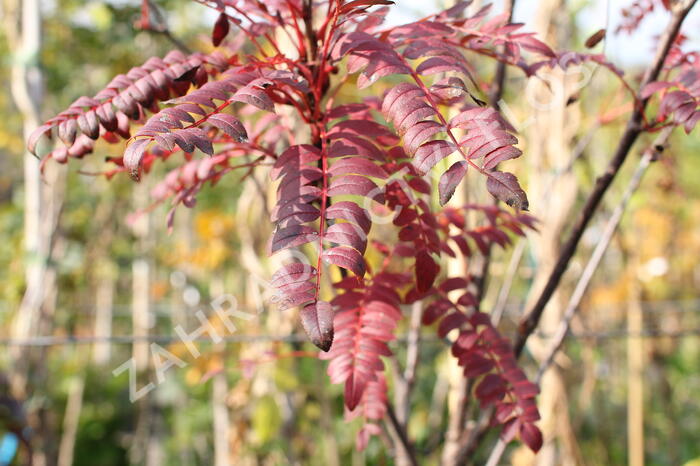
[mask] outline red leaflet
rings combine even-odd
[[[532,423],[523,423],[520,428],[520,437],[523,442],[534,452],[538,452],[541,448],[543,443],[543,439],[541,431]]]
[[[483,405],[492,404],[500,400],[505,396],[507,389],[505,382],[499,374],[487,374],[475,388],[475,394],[480,400]]]
[[[74,143],[77,133],[77,125],[76,120],[72,119],[68,119],[61,122],[58,127],[58,136],[68,147]]]
[[[271,213],[271,220],[277,223],[281,226],[299,225],[313,221],[319,218],[320,212],[317,208],[309,204],[293,202],[289,202],[284,204],[276,206]]]
[[[442,174],[438,185],[440,205],[444,206],[452,197],[458,185],[464,177],[468,167],[467,163],[463,161],[458,161],[449,168],[446,172]]]
[[[331,137],[334,141],[331,146],[329,152],[329,157],[335,158],[350,155],[356,155],[369,158],[375,160],[380,161],[384,160],[384,156],[380,149],[372,142],[348,132],[333,133]]]
[[[274,104],[264,89],[273,85],[270,81],[264,79],[262,80],[256,80],[238,90],[230,99],[234,101],[244,102],[266,111],[273,112],[274,114]]]
[[[455,145],[453,143],[442,140],[436,140],[424,144],[415,152],[413,164],[420,174],[425,174],[440,161],[453,153],[457,150]]]
[[[291,174],[300,170],[302,166],[308,165],[319,160],[321,156],[319,151],[316,147],[309,145],[298,145],[290,147],[278,156],[277,160],[271,172],[271,176],[274,181],[284,175]]]
[[[367,159],[356,157],[344,158],[334,162],[329,171],[330,174],[334,176],[350,174],[357,174],[384,179],[388,176],[383,169],[373,162]]]
[[[249,139],[245,128],[241,122],[230,114],[215,114],[210,116],[207,120],[209,123],[218,128],[231,137],[235,142],[245,142]]]
[[[312,342],[317,346],[324,351],[328,351],[331,347],[333,340],[333,310],[331,304],[321,301],[305,306],[300,312],[300,316],[303,327]]]
[[[346,14],[357,10],[361,8],[366,8],[377,5],[391,5],[395,2],[388,0],[354,0],[345,4],[340,8],[339,12],[342,14]]]
[[[434,121],[426,120],[427,121],[422,121],[407,129],[404,135],[404,147],[409,154],[414,154],[421,144],[422,144],[430,138],[445,130],[444,126],[439,123]]]
[[[487,181],[487,189],[494,197],[519,210],[523,210],[527,211],[529,206],[526,194],[520,186],[516,177],[512,173],[494,171],[489,173],[489,177]]]
[[[356,275],[360,277],[364,276],[366,268],[363,256],[357,250],[345,247],[335,247],[330,249],[325,250],[322,255],[323,260],[326,262],[351,271]]]
[[[467,69],[458,62],[441,57],[432,57],[421,63],[416,70],[417,73],[423,75],[430,75],[440,73],[452,72],[453,71],[465,74],[468,73]]]
[[[215,47],[218,47],[227,35],[230,27],[227,15],[223,11],[217,19],[214,26],[212,33],[212,42]]]
[[[342,219],[353,223],[359,226],[363,230],[365,234],[369,233],[371,222],[368,212],[353,202],[345,201],[339,201],[330,206],[326,211],[326,219]]]
[[[318,234],[316,230],[310,227],[301,225],[292,225],[292,226],[281,228],[276,231],[271,239],[270,248],[270,253],[272,254],[281,250],[297,246],[318,240]]]
[[[416,282],[418,291],[425,292],[431,288],[440,270],[440,266],[436,263],[427,250],[420,250],[416,256],[415,268]]]
[[[77,124],[81,131],[91,139],[96,140],[99,136],[99,125],[96,114],[93,110],[90,110],[85,113],[78,116],[77,120]]]
[[[146,146],[151,142],[147,139],[136,139],[129,144],[124,154],[124,165],[129,171],[130,175],[134,180],[138,181],[140,177],[139,172],[139,166],[143,156]]]
[[[310,280],[316,273],[316,269],[305,264],[297,263],[293,263],[279,269],[271,278],[271,285],[275,287],[282,286],[287,284]]]
[[[332,179],[327,195],[331,197],[342,195],[358,195],[367,197],[374,200],[379,203],[384,203],[384,197],[383,190],[377,186],[374,182],[362,176],[354,175],[345,175]]]
[[[358,226],[351,223],[336,223],[327,228],[324,239],[328,241],[342,245],[349,246],[357,250],[360,254],[364,254],[367,244],[367,240],[365,232]]]

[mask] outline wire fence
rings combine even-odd
[[[105,343],[118,345],[123,344],[148,343],[167,344],[178,343],[183,341],[179,335],[127,335],[98,337],[100,336],[92,336],[66,335],[68,336],[41,336],[23,339],[0,338],[0,346],[42,347],[95,344]],[[638,332],[629,332],[625,330],[616,330],[601,332],[585,332],[569,333],[567,337],[573,339],[605,340],[612,339],[637,338],[675,338],[700,337],[700,328],[687,329],[674,331],[653,328]],[[234,344],[259,342],[282,343],[296,343],[308,341],[308,337],[303,334],[293,334],[285,336],[265,335],[250,335],[240,334],[223,336],[216,340],[211,338],[202,337],[186,340],[190,342],[212,344],[229,343]],[[435,337],[423,337],[421,341],[448,342],[448,340]],[[553,335],[541,333],[535,333],[538,337],[547,338]],[[407,341],[408,336],[399,336],[396,340],[400,342]]]

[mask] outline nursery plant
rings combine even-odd
[[[659,41],[657,54],[641,81],[625,78],[604,56],[590,53],[557,52],[510,20],[511,11],[494,15],[490,5],[474,11],[468,1],[408,24],[393,27],[384,21],[392,2],[387,0],[195,0],[217,14],[209,51],[192,53],[175,50],[117,76],[93,97],[82,97],[36,130],[28,144],[35,154],[41,140],[54,135],[62,142],[42,159],[62,163],[92,154],[97,140],[126,144],[123,157],[109,159],[109,177],[123,173],[138,181],[167,159],[178,163],[152,191],[154,202],[171,202],[170,221],[178,204],[193,208],[198,193],[227,176],[266,172],[278,195],[269,220],[276,226],[269,242],[269,254],[286,254],[284,264],[269,280],[276,290],[272,310],[296,309],[306,334],[327,361],[331,382],[344,384],[347,415],[366,420],[356,439],[360,449],[381,429],[379,422],[388,417],[411,463],[417,461],[410,442],[388,399],[383,358],[391,355],[397,327],[410,307],[419,306],[422,325],[433,326],[471,382],[471,395],[488,415],[487,428],[499,426],[505,443],[517,437],[535,452],[543,445],[536,402],[537,388],[518,365],[517,358],[563,274],[590,219],[639,135],[681,125],[689,133],[700,118],[697,54],[681,52],[680,25],[695,1],[665,2],[673,19]],[[528,214],[528,198],[515,173],[508,172],[509,160],[522,156],[515,129],[499,110],[506,67],[525,79],[536,79],[542,70],[576,66],[591,62],[617,77],[631,96],[631,117],[608,168],[598,180],[574,224],[546,288],[533,308],[526,313],[514,342],[500,333],[481,301],[485,277],[467,271],[450,277],[444,265],[447,258],[488,259],[493,247],[508,247],[514,238],[536,229],[536,220]],[[495,201],[467,205],[455,192],[469,173]],[[496,71],[493,81],[482,81],[475,64],[483,65],[485,56]],[[140,27],[153,29],[149,1],[144,1]],[[646,113],[653,95],[661,101],[655,116]],[[604,36],[604,30],[588,42],[591,47]]]

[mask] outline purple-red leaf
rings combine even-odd
[[[342,245],[349,246],[364,254],[367,243],[367,237],[363,230],[357,225],[350,223],[335,223],[329,227],[324,236],[324,239]]]
[[[427,250],[423,249],[416,254],[415,265],[415,274],[417,289],[421,292],[426,292],[431,288],[440,270],[440,266],[435,261]]]
[[[215,47],[218,47],[226,36],[228,34],[230,26],[227,15],[223,12],[221,12],[215,23],[212,33],[212,42]]]
[[[351,174],[355,174],[369,176],[384,179],[387,177],[387,173],[383,169],[373,162],[367,159],[358,157],[347,157],[339,160],[332,164],[328,172],[333,176]]]
[[[289,284],[307,281],[316,276],[316,269],[309,265],[301,263],[292,263],[281,268],[276,272],[273,275],[270,282],[273,287],[277,288]]]
[[[332,307],[329,303],[322,301],[318,301],[304,307],[300,312],[301,321],[304,329],[311,341],[315,345],[326,353],[332,346],[334,334],[333,329],[333,311]]]
[[[313,228],[308,226],[298,225],[293,225],[288,227],[278,229],[274,234],[271,240],[270,250],[270,254],[272,254],[283,249],[299,246],[314,241],[318,239],[318,232]]]
[[[355,175],[343,175],[332,180],[327,193],[329,197],[341,195],[358,195],[368,197],[381,204],[384,204],[384,194],[382,189],[377,186],[374,182],[363,176]]]
[[[213,155],[213,147],[211,141],[206,134],[201,128],[192,127],[190,128],[186,128],[179,132],[188,142],[188,143],[192,144],[200,150],[208,155]]]
[[[296,145],[290,147],[279,156],[272,169],[270,175],[273,180],[289,173],[293,173],[300,170],[301,166],[315,162],[320,159],[320,153],[318,149],[311,145]]]
[[[408,129],[403,136],[404,140],[404,147],[407,153],[414,154],[419,147],[427,140],[445,129],[443,125],[437,122],[429,120],[419,122]]]
[[[379,5],[393,5],[395,2],[388,0],[355,0],[347,3],[342,6],[339,11],[340,14],[346,14],[350,12],[354,11],[360,8],[368,8],[372,6]]]
[[[543,442],[543,437],[541,432],[538,427],[531,423],[523,423],[520,427],[520,438],[533,452],[537,453],[541,449]]]
[[[269,112],[274,113],[275,110],[273,102],[264,90],[251,83],[251,84],[241,88],[231,97],[231,100],[236,101],[244,102]]]
[[[526,194],[520,186],[517,179],[513,174],[506,172],[493,171],[488,174],[487,187],[488,191],[496,198],[504,202],[515,209],[527,211],[529,206]]]
[[[441,206],[444,206],[452,197],[457,187],[466,173],[468,165],[465,161],[459,161],[454,164],[441,176],[438,187],[439,193],[439,201]]]
[[[140,179],[139,169],[141,161],[147,145],[151,142],[150,139],[135,139],[127,147],[124,153],[123,159],[124,165],[129,171],[131,178],[137,181]]]
[[[236,118],[229,114],[212,114],[207,120],[210,123],[221,130],[232,138],[235,142],[247,142],[248,138],[247,131],[241,122]]]
[[[67,146],[71,146],[75,141],[77,134],[77,125],[75,119],[67,119],[59,124],[58,129],[58,136]]]
[[[441,160],[455,152],[456,148],[453,143],[442,140],[435,140],[423,144],[415,153],[413,161],[413,165],[421,174],[425,174]]]
[[[360,277],[364,276],[366,269],[365,261],[361,253],[354,249],[340,246],[329,249],[323,251],[322,257],[325,262],[331,264],[350,270],[356,275]]]
[[[347,201],[340,201],[332,204],[326,211],[326,219],[343,219],[358,225],[366,234],[369,233],[371,225],[371,220],[368,212],[353,202]]]
[[[673,86],[673,83],[669,82],[661,81],[655,81],[657,82],[652,82],[648,84],[641,90],[640,94],[642,98],[648,98],[660,90],[668,88]]]
[[[506,386],[501,376],[497,374],[487,374],[475,388],[475,394],[482,403],[482,405],[493,403],[501,400],[506,393]]]
[[[82,132],[86,135],[91,139],[96,140],[99,136],[99,125],[97,117],[94,111],[92,110],[78,116],[77,121],[78,126]]]

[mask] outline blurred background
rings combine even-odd
[[[140,1],[2,0],[0,45],[0,295],[0,464],[23,464],[22,440],[31,437],[36,465],[163,465],[394,464],[384,436],[374,439],[363,453],[353,449],[359,424],[343,420],[342,387],[331,385],[313,347],[305,342],[293,311],[280,312],[270,305],[266,282],[274,269],[263,252],[271,227],[253,177],[241,184],[239,174],[224,177],[216,189],[202,190],[194,207],[178,209],[168,232],[168,205],[151,208],[150,191],[169,167],[158,167],[138,185],[121,174],[109,179],[94,174],[105,170],[105,157],[120,156],[123,146],[100,143],[94,154],[79,163],[47,164],[41,178],[37,161],[24,153],[24,139],[33,128],[83,95],[95,95],[112,77],[174,48],[173,37],[194,50],[211,50],[209,34],[214,18],[206,9],[190,1],[157,0],[172,35],[137,30]],[[676,134],[667,153],[652,166],[631,203],[575,320],[561,356],[543,378],[540,405],[546,445],[537,457],[514,444],[508,452],[508,464],[571,465],[700,465],[700,244],[700,140],[696,129],[689,137]],[[504,283],[512,282],[501,327],[510,336],[528,299],[528,291],[547,274],[568,225],[613,150],[630,106],[618,80],[607,69],[585,68],[549,77],[564,93],[539,83],[527,85],[520,72],[509,71],[504,98],[507,114],[519,132],[524,158],[508,163],[529,194],[532,213],[540,219],[539,230],[507,250],[496,250],[484,304],[486,312],[503,298]],[[600,28],[609,29],[604,53],[633,80],[651,57],[655,38],[667,21],[667,14],[658,6],[634,34],[616,33],[626,1],[522,0],[513,16],[555,49],[583,51],[585,39]],[[448,416],[458,396],[460,375],[444,344],[426,329],[408,429],[425,464],[438,464]],[[642,138],[591,227],[522,364],[533,375],[585,262],[595,245],[639,154],[652,139]],[[224,293],[237,297],[238,308],[255,313],[255,318],[235,321],[237,330],[218,328],[225,340],[217,344],[197,342],[198,358],[176,338],[176,326],[191,334],[200,324],[195,312],[212,315],[211,301]],[[440,1],[399,1],[389,19],[396,24],[438,10]],[[698,44],[699,10],[686,20],[689,50]],[[467,183],[461,195],[468,200],[489,202],[480,183]],[[481,81],[489,83],[495,64],[475,58]],[[473,464],[482,464],[493,443],[493,435],[474,453]],[[401,358],[405,339],[392,344]]]

